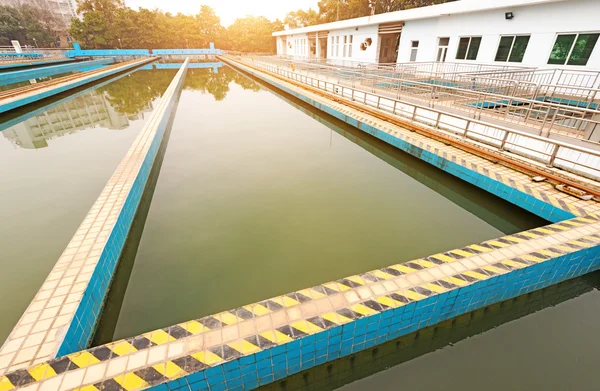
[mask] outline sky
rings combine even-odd
[[[198,0],[125,0],[126,5],[136,10],[140,6],[149,9],[157,8],[165,12],[191,14],[196,14],[199,10],[201,4],[207,5],[213,8],[218,16],[221,18],[221,24],[226,27],[233,23],[235,19],[249,15],[260,16],[264,16],[271,20],[278,18],[282,20],[289,11],[311,8],[318,10],[317,4],[319,0]]]

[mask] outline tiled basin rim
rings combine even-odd
[[[545,227],[534,229],[330,282],[221,313],[157,330],[9,372],[0,379],[0,391],[18,388],[30,390],[172,390],[249,390],[328,361],[337,359],[479,308],[572,278],[600,268],[600,220],[597,215],[598,205],[561,194],[546,183],[532,184],[527,176],[432,140],[380,121],[261,73],[254,73],[257,77],[352,125],[526,209],[556,222]]]
[[[0,350],[0,373],[20,368],[84,349],[89,345],[104,303],[115,269],[135,215],[158,150],[169,122],[170,114],[177,103],[189,60],[186,60],[163,95],[160,102],[146,123],[62,254],[44,283]]]

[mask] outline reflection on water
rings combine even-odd
[[[39,114],[33,115],[25,115],[19,123],[6,129],[2,133],[14,146],[27,149],[47,148],[49,140],[77,132],[85,129],[102,128],[113,130],[120,130],[129,127],[129,121],[143,119],[153,110],[153,103],[164,92],[174,76],[179,64],[158,64],[162,65],[173,65],[173,67],[160,67],[149,72],[141,71],[134,72],[123,77],[117,82],[107,84],[98,88],[93,88]],[[223,100],[226,96],[232,81],[246,89],[257,91],[261,88],[255,83],[230,69],[211,64],[207,69],[189,69],[184,89],[199,91],[210,94],[218,101]]]
[[[47,110],[35,115],[28,115],[41,111],[36,110],[24,115],[19,123],[6,129],[2,133],[4,137],[17,147],[28,149],[35,149],[48,147],[48,141],[55,138],[78,132],[85,129],[104,128],[112,130],[120,130],[128,128],[131,121],[145,119],[146,115],[153,110],[153,103],[165,90],[174,75],[173,71],[135,72],[127,75],[112,83],[87,91],[67,100],[59,105],[55,105]]]

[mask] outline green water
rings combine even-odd
[[[265,89],[230,68],[222,68],[217,75],[205,70],[189,70],[187,77],[137,253],[127,269],[118,273],[114,289],[120,293],[109,297],[106,313],[101,322],[97,343],[129,336],[225,310],[320,283],[541,225],[543,221],[329,117],[324,117]]]
[[[74,96],[62,96],[56,100],[0,117],[0,187],[2,191],[0,205],[0,296],[0,342],[6,338],[37,291],[128,149],[176,71],[137,71],[110,83],[85,90]]]

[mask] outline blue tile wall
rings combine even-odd
[[[162,384],[148,388],[154,391],[183,391],[250,390],[335,359],[350,355],[421,329],[489,305],[553,285],[564,280],[582,275],[600,268],[600,245],[552,259],[521,269],[481,281],[393,309],[359,319],[343,325],[247,356]]]
[[[114,227],[101,254],[97,265],[91,277],[82,299],[70,324],[63,340],[58,350],[56,357],[60,357],[87,348],[91,339],[102,310],[105,298],[107,294],[122,251],[138,207],[153,165],[174,107],[178,101],[178,94],[182,87],[185,74],[183,74],[173,95],[170,97],[170,101],[159,122],[156,133],[118,217]]]

